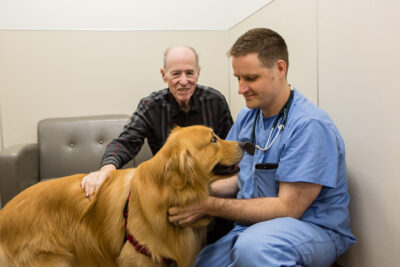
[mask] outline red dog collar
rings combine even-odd
[[[125,205],[123,215],[125,219],[125,238],[124,243],[127,241],[129,241],[138,252],[143,254],[149,257],[151,257],[151,253],[148,249],[148,248],[141,244],[130,234],[129,233],[127,227],[128,210],[129,196],[128,199]],[[172,265],[175,261],[172,259],[163,257],[162,259],[165,264],[168,265]]]

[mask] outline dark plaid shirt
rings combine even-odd
[[[222,138],[226,137],[233,123],[229,108],[224,96],[219,92],[213,88],[197,85],[191,100],[191,110],[186,114],[180,107],[168,88],[154,92],[147,97],[141,100],[136,110],[131,117],[130,123],[125,126],[123,132],[107,146],[102,161],[102,166],[108,164],[114,164],[118,169],[131,160],[140,150],[146,137],[153,155],[163,146],[171,130],[175,126],[205,125],[212,128],[217,135]]]

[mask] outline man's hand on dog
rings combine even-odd
[[[108,177],[111,171],[116,169],[117,168],[113,165],[109,164],[102,167],[100,170],[93,172],[90,173],[82,179],[81,186],[81,187],[85,192],[85,197],[87,197],[91,199],[102,184]]]
[[[211,196],[206,199],[202,201],[195,202],[183,207],[171,207],[168,211],[168,215],[169,222],[177,226],[184,226],[193,225],[193,223],[205,216],[210,216],[209,212],[211,206],[211,209],[215,203],[215,197],[226,197],[231,198],[236,196],[238,190],[237,179],[237,175],[236,175],[229,178],[221,179],[213,182],[210,187]]]
[[[168,216],[169,222],[177,226],[181,226],[182,227],[190,225],[194,223],[202,217],[207,215],[207,211],[208,203],[212,201],[212,197],[208,197],[207,199],[200,201],[195,202],[183,207],[173,207],[169,208],[168,212]]]

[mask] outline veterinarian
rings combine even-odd
[[[176,126],[189,126],[199,124],[211,127],[218,136],[224,139],[227,135],[233,123],[229,108],[224,96],[215,89],[197,84],[200,72],[199,59],[197,52],[190,46],[174,46],[164,51],[163,66],[160,71],[163,80],[169,87],[155,92],[140,101],[136,110],[131,117],[130,123],[124,127],[123,132],[107,146],[102,161],[100,170],[91,173],[84,177],[81,184],[86,196],[91,198],[107,177],[112,170],[119,169],[135,157],[140,150],[146,137],[153,155],[163,146],[172,128]],[[232,228],[232,223],[218,218],[213,230],[209,232],[209,240],[214,240],[222,233]]]
[[[195,203],[182,208],[174,207],[169,209],[169,219],[171,223],[184,226],[205,215],[217,216],[236,221],[235,227],[226,235],[213,244],[206,246],[198,255],[196,266],[315,266],[320,267],[331,266],[335,259],[346,251],[356,240],[350,229],[348,206],[349,196],[347,185],[344,143],[340,134],[329,116],[322,110],[310,102],[297,90],[287,83],[287,73],[289,64],[287,46],[283,38],[277,33],[269,29],[257,28],[248,31],[237,40],[228,53],[232,58],[232,65],[239,84],[238,92],[244,96],[247,108],[241,110],[226,139],[244,142],[246,152],[241,162],[238,176],[212,183],[213,196],[200,203]],[[231,194],[235,198],[227,198]]]

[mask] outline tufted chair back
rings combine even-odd
[[[12,198],[21,191],[34,184],[41,181],[70,175],[80,173],[87,173],[99,169],[104,151],[108,143],[120,134],[124,126],[131,118],[127,115],[98,115],[94,116],[42,119],[38,124],[38,143],[20,144],[6,148],[0,152],[0,202],[3,206]],[[138,155],[130,162],[125,165],[124,168],[134,167],[138,165],[142,162],[151,158],[152,154],[146,140]]]
[[[102,115],[100,116],[74,117],[66,118],[53,118],[41,120],[38,125],[38,141],[39,163],[39,174],[40,180],[64,176],[77,173],[86,173],[99,169],[102,156],[107,145],[113,138],[118,137],[122,130],[124,125],[129,121],[129,116],[125,115]],[[126,167],[133,167],[133,162],[129,162]]]

